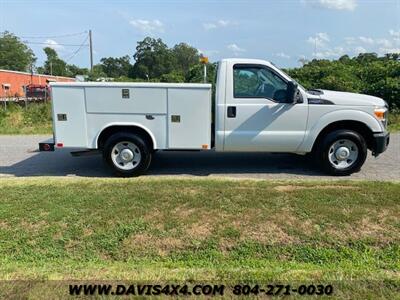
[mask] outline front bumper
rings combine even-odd
[[[375,133],[373,134],[372,149],[371,148],[373,156],[377,156],[385,151],[386,151],[390,141],[390,135],[388,132],[385,132],[381,133]]]

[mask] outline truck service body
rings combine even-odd
[[[39,144],[39,149],[46,151],[61,147],[101,151],[105,160],[119,176],[134,176],[142,174],[150,165],[152,153],[156,150],[202,150],[256,152],[283,152],[314,155],[324,170],[334,175],[347,175],[359,170],[366,158],[368,148],[375,155],[382,153],[388,147],[387,118],[388,106],[384,100],[372,96],[350,93],[322,90],[307,91],[282,71],[267,61],[252,59],[224,59],[218,64],[214,113],[212,113],[212,84],[172,83],[104,83],[93,82],[51,83],[54,141]]]

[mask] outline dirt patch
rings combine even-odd
[[[169,214],[173,217],[180,220],[182,224],[191,223],[195,220],[195,224],[207,224],[208,228],[213,228],[217,223],[221,222],[231,215],[217,211],[208,211],[195,208],[188,208],[184,206],[178,207]]]
[[[291,244],[299,241],[298,239],[286,233],[285,230],[275,223],[271,221],[264,221],[254,226],[247,224],[243,224],[243,227],[238,226],[237,228],[241,233],[241,240],[247,240],[249,239],[264,244]]]
[[[151,211],[147,214],[144,216],[144,220],[152,223],[163,222],[164,224],[166,216],[169,217],[176,217],[176,218],[184,220],[188,218],[193,215],[196,211],[196,209],[187,207],[188,206],[183,205],[175,208],[174,210],[170,211],[161,211],[157,209]]]
[[[212,234],[213,230],[219,222],[222,222],[227,215],[212,211],[202,211],[196,208],[187,207],[186,205],[181,205],[170,211],[166,211],[164,212],[156,210],[148,213],[144,218],[144,220],[151,224],[152,228],[156,229],[163,233],[166,229],[165,225],[168,220],[174,221],[177,225],[176,231],[182,231],[184,235],[186,233],[188,238],[198,239],[203,240]],[[171,233],[171,229],[168,229],[169,233]]]
[[[178,218],[186,219],[193,215],[196,211],[196,209],[192,208],[190,208],[184,205],[185,206],[179,206],[175,208],[172,212],[172,214]]]
[[[10,228],[10,227],[7,222],[1,221],[0,222],[0,229],[1,229],[5,230]]]
[[[386,209],[382,209],[380,213],[378,213],[377,218],[381,221],[378,223],[386,225],[387,223],[391,224],[396,224],[400,225],[400,213],[398,210],[396,211]]]
[[[53,235],[53,239],[56,240],[60,240],[63,236],[61,232],[62,231],[59,231]]]
[[[65,248],[68,251],[73,251],[77,248],[80,243],[78,240],[70,240],[66,243]]]
[[[358,189],[360,188],[355,186],[339,185],[320,185],[308,186],[288,185],[280,185],[274,187],[275,190],[281,192],[289,192],[301,190],[320,189],[344,189],[351,190]]]
[[[68,224],[64,222],[57,222],[57,225],[60,226],[61,229],[67,229],[68,228]]]
[[[203,240],[210,236],[212,232],[213,226],[208,223],[194,223],[196,224],[192,224],[189,228],[186,229],[186,233],[188,234],[190,238],[198,239],[199,240]]]
[[[202,193],[202,189],[190,187],[184,187],[180,189],[179,188],[179,192],[184,194],[192,196],[196,196]]]
[[[274,190],[281,192],[289,192],[299,190],[305,188],[301,186],[286,185],[284,186],[276,186],[275,185]]]
[[[221,238],[219,242],[219,248],[223,254],[227,254],[230,251],[237,245],[237,241],[231,240],[233,239]]]
[[[93,234],[93,230],[90,228],[84,228],[83,231],[83,236],[86,237],[91,236]]]
[[[162,220],[164,215],[159,210],[155,209],[153,210],[152,210],[143,217],[144,220],[148,222],[154,221],[158,221]]]
[[[20,226],[26,230],[26,231],[31,232],[36,232],[44,228],[46,228],[48,227],[48,223],[47,222],[43,220],[35,223],[31,222],[28,222],[24,220],[22,220],[20,224]]]
[[[123,246],[128,252],[131,250],[137,250],[141,251],[148,250],[146,251],[152,250],[156,251],[159,255],[164,256],[172,251],[184,248],[184,244],[182,240],[174,237],[162,237],[151,235],[147,233],[140,233],[128,238],[123,241]]]
[[[261,209],[251,209],[236,217],[232,222],[233,226],[240,234],[240,240],[251,240],[266,244],[288,244],[299,243],[300,241],[297,233],[292,234],[289,232],[296,232],[301,231],[302,234],[312,236],[315,232],[315,227],[311,220],[302,220],[297,217],[289,210],[282,210],[275,213],[266,215]]]
[[[353,229],[348,231],[354,231],[353,235],[361,237],[367,237],[376,239],[382,242],[400,241],[400,232],[394,229],[391,225],[387,225],[383,223],[383,220],[375,221],[368,217],[365,217],[358,223],[356,228],[350,228]]]
[[[375,221],[368,217],[365,217],[359,221],[353,224],[346,224],[343,229],[331,228],[326,229],[326,233],[333,236],[337,239],[344,241],[365,239],[366,238],[374,240],[380,243],[396,242],[400,241],[400,232],[391,226],[393,225],[384,224],[383,220]]]
[[[315,233],[315,229],[314,225],[310,219],[302,220],[297,217],[289,210],[283,210],[278,213],[272,216],[271,215],[271,219],[274,223],[284,225],[284,227],[289,229],[289,228],[293,229],[297,231],[301,231],[303,234],[311,236]]]

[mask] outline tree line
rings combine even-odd
[[[127,55],[120,57],[107,57],[101,58],[100,63],[94,66],[93,71],[70,64],[61,59],[54,49],[47,47],[43,49],[47,57],[44,65],[36,68],[39,73],[73,77],[77,75],[85,75],[90,80],[96,80],[100,78],[111,78],[115,81],[150,81],[173,82],[201,82],[203,77],[202,66],[199,62],[200,54],[197,49],[185,43],[180,43],[170,48],[159,38],[146,37],[142,41],[138,41],[135,52],[132,56]],[[386,100],[392,109],[400,109],[400,53],[395,53],[379,56],[374,53],[363,53],[351,58],[345,55],[336,60],[316,59],[305,63],[302,67],[284,70],[307,89],[319,88],[368,94],[377,96]],[[9,32],[3,32],[0,36],[0,68],[21,71],[31,71],[36,62],[36,58],[32,50],[16,36]],[[207,82],[215,83],[216,63],[208,63]]]
[[[55,49],[48,47],[42,48],[47,58],[42,66],[35,67],[36,58],[32,50],[16,36],[9,32],[3,32],[0,36],[0,68],[5,69],[30,72],[35,71],[41,74],[72,77],[79,75],[84,75],[90,80],[96,80],[99,78],[109,78],[115,81],[144,81],[181,82],[200,82],[202,78],[202,67],[199,62],[200,54],[197,49],[185,43],[180,43],[170,48],[160,39],[147,37],[137,43],[136,50],[133,56],[126,55],[121,57],[104,57],[100,59],[100,63],[95,65],[92,71],[86,68],[80,68],[61,59]],[[212,80],[214,65],[210,63],[209,67],[211,75],[209,79]]]

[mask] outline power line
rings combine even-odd
[[[83,32],[67,34],[59,35],[52,35],[48,36],[44,35],[30,36],[21,35],[18,37],[23,38],[37,39],[48,38],[61,38],[66,37],[77,36],[89,33],[87,31],[83,31]]]
[[[47,42],[40,42],[25,40],[23,40],[24,43],[29,44],[56,46],[77,47],[78,47],[74,52],[68,55],[63,58],[62,59],[67,63],[73,59],[84,47],[87,47],[91,45],[91,32],[85,31],[84,32],[68,34],[60,35],[47,36],[43,35],[39,36],[19,36],[20,38],[33,39],[57,38],[76,36],[83,35],[81,34],[86,34],[86,36],[81,44],[69,44],[59,43],[52,45],[51,43]],[[92,61],[92,49],[90,49],[91,55],[91,69],[93,64]],[[90,39],[89,44],[86,42]]]
[[[34,44],[43,45],[47,45],[51,46],[53,44],[46,42],[33,42],[25,40],[23,42],[27,44]],[[64,44],[56,43],[58,44],[54,44],[54,46],[68,46],[77,47],[82,46],[82,44]],[[88,46],[88,44],[84,44],[86,45],[83,45],[84,46]]]
[[[77,53],[81,51],[84,46],[88,46],[88,44],[85,44],[89,38],[89,36],[86,36],[86,37],[82,43],[77,50],[72,53],[71,55],[64,59],[68,63],[72,58],[76,56]]]

